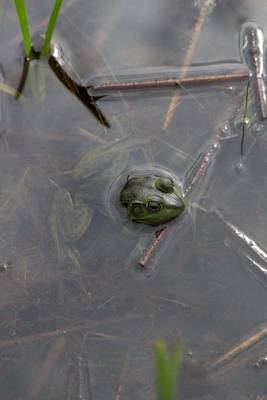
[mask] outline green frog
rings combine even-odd
[[[82,158],[67,175],[71,183],[71,191],[64,187],[58,187],[54,195],[50,212],[49,225],[58,250],[59,257],[66,253],[70,254],[70,244],[79,240],[88,230],[96,208],[103,214],[108,214],[104,202],[106,187],[115,177],[119,175],[129,161],[129,155],[131,151],[144,146],[147,140],[127,138],[119,142],[106,144],[88,152]],[[186,209],[181,190],[168,173],[160,175],[155,174],[150,171],[141,176],[127,178],[123,188],[118,188],[118,205],[126,206],[129,219],[135,222],[148,225],[159,225],[170,221],[179,216]]]
[[[138,176],[128,179],[120,194],[120,202],[127,210],[128,217],[134,222],[149,225],[158,225],[166,223],[180,216],[185,208],[185,204],[181,190],[171,177],[162,175],[162,176],[151,173],[150,175]]]

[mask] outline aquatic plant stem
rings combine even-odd
[[[178,374],[181,366],[182,358],[182,353],[180,345],[177,343],[173,350],[168,354],[165,342],[162,340],[157,340],[154,345],[155,353],[155,367],[156,389],[156,396],[157,400],[175,400],[176,396],[176,390]]]
[[[188,66],[191,64],[198,40],[200,35],[207,16],[209,12],[210,7],[213,3],[213,0],[204,0],[202,5],[195,25],[193,29],[189,46],[182,63],[182,67],[185,67],[182,73],[179,77],[179,79],[183,79],[187,76]],[[179,93],[173,96],[166,113],[165,118],[163,125],[163,130],[167,130],[170,125],[172,120],[174,116],[175,111],[180,100],[180,96]]]
[[[31,397],[36,399],[39,397],[42,390],[47,383],[52,370],[55,366],[62,356],[64,349],[66,345],[66,337],[62,336],[55,338],[51,345],[38,372],[36,377],[33,381],[30,389]]]
[[[265,338],[266,338],[267,334],[267,325],[266,323],[262,325],[261,325],[258,330],[245,338],[235,345],[229,350],[214,361],[209,365],[207,365],[207,369],[213,370],[218,368],[233,360],[235,358],[252,347]]]
[[[194,87],[209,85],[213,85],[232,82],[241,82],[249,79],[248,72],[241,68],[228,73],[228,72],[217,74],[198,76],[187,76],[180,79],[169,77],[171,78],[138,79],[140,80],[130,81],[104,82],[102,83],[89,85],[87,87],[92,95],[104,95],[106,96],[115,92],[131,92],[137,90],[165,89],[168,88],[181,89],[189,87]]]
[[[248,104],[249,92],[250,81],[248,81],[246,91],[245,102],[244,107],[244,111],[242,125],[242,130],[241,147],[241,156],[245,155],[244,154],[244,148],[245,130],[245,125],[247,113],[248,108]]]
[[[21,33],[24,45],[25,53],[26,57],[30,57],[32,45],[31,40],[29,28],[29,24],[26,9],[24,0],[14,0],[16,8],[18,18],[21,31]]]
[[[25,57],[24,60],[21,77],[18,85],[15,98],[18,100],[24,88],[28,74],[29,70],[30,61],[30,57]]]
[[[139,266],[142,268],[146,268],[149,263],[157,250],[160,244],[166,235],[166,227],[164,227],[159,230],[155,232],[155,237],[149,242],[144,251],[142,257],[139,262]]]
[[[41,50],[41,57],[46,57],[48,54],[50,49],[50,45],[52,37],[56,24],[58,16],[63,0],[56,0],[52,11],[50,17],[45,37],[43,46]]]

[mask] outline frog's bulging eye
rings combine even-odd
[[[139,216],[142,215],[143,211],[144,211],[144,207],[145,207],[143,203],[135,202],[134,204],[133,202],[130,208],[131,208],[131,213],[135,215],[135,216]]]
[[[161,203],[157,201],[153,200],[149,200],[151,201],[148,201],[147,205],[147,209],[150,211],[155,212],[159,211],[162,207]]]
[[[168,177],[162,177],[158,178],[155,184],[156,188],[163,193],[173,193],[174,189],[174,183],[172,179]]]

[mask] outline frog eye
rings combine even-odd
[[[157,179],[155,185],[157,189],[163,193],[173,193],[174,189],[174,184],[173,180],[169,177],[161,177]]]
[[[150,200],[149,202],[148,200],[147,206],[146,206],[148,210],[153,211],[151,212],[156,212],[160,210],[162,208],[162,204],[158,201],[154,200]]]
[[[133,202],[135,203],[132,203],[130,207],[131,211],[131,213],[135,216],[141,216],[139,215],[143,214],[144,209],[145,205],[143,203],[137,202]]]

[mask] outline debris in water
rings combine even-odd
[[[254,363],[255,368],[261,369],[267,366],[267,356],[266,354],[261,356],[260,356],[255,364]]]
[[[166,237],[166,226],[155,232],[155,236],[148,244],[143,253],[142,257],[139,262],[139,266],[142,268],[146,268],[154,256],[164,238]]]
[[[266,338],[267,334],[267,324],[265,323],[266,324],[260,326],[258,330],[245,338],[235,345],[229,350],[214,361],[211,365],[207,366],[210,370],[216,369],[230,362],[235,358],[252,347],[265,338]],[[265,355],[266,361],[267,363],[267,358]]]
[[[241,42],[241,50],[244,62],[246,63],[251,75],[251,80],[252,86],[256,101],[256,107],[259,121],[264,121],[267,117],[267,106],[266,89],[264,79],[265,72],[264,63],[264,35],[262,30],[256,23],[248,22],[242,26],[240,44]]]
[[[242,130],[241,147],[241,156],[245,155],[244,154],[244,144],[245,134],[245,130],[249,123],[249,120],[247,120],[248,101],[249,97],[249,92],[250,80],[247,84],[245,100],[244,108],[244,112],[242,124]]]

